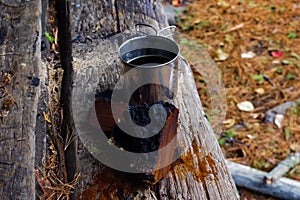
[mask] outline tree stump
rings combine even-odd
[[[79,185],[80,199],[176,199],[238,199],[237,191],[225,164],[223,156],[210,126],[204,117],[200,100],[197,93],[192,73],[188,65],[181,63],[182,67],[179,73],[179,87],[175,104],[179,109],[179,123],[177,139],[180,147],[184,149],[185,153],[173,167],[165,179],[154,185],[145,184],[136,182],[132,175],[120,172],[107,167],[95,160],[79,141],[78,163],[85,163],[78,165],[78,170],[83,177]],[[92,1],[82,1],[77,8],[73,8],[71,15],[72,38],[93,38],[92,41],[73,43],[73,58],[75,93],[79,91],[88,94],[93,94],[91,88],[102,88],[111,89],[117,81],[122,67],[117,57],[117,49],[121,42],[116,39],[108,38],[116,34],[128,30],[134,30],[135,23],[148,23],[159,29],[167,26],[166,18],[160,4],[155,1],[104,1],[96,3]],[[87,96],[79,98],[86,98],[87,105],[92,106],[94,100]],[[76,114],[85,113],[86,108],[76,107]]]
[[[80,178],[72,198],[77,199],[219,199],[238,199],[238,194],[210,125],[204,116],[200,100],[198,96],[191,70],[188,64],[182,62],[178,76],[179,86],[176,99],[174,103],[179,110],[179,118],[177,132],[178,145],[184,153],[180,157],[172,166],[166,177],[154,185],[139,181],[131,174],[118,171],[108,167],[96,160],[78,138],[67,138],[76,132],[75,125],[73,119],[74,113],[83,117],[87,116],[89,110],[95,106],[95,97],[93,92],[97,89],[112,89],[119,79],[122,68],[116,54],[120,42],[114,35],[134,29],[134,25],[138,23],[147,23],[159,29],[167,26],[167,20],[161,5],[159,1],[151,0],[108,0],[94,1],[90,0],[66,1],[42,1],[34,0],[21,3],[12,0],[0,1],[0,27],[0,58],[1,76],[0,91],[1,114],[0,139],[1,144],[0,159],[0,199],[35,199],[35,188],[34,171],[39,165],[38,161],[44,156],[46,135],[49,123],[44,120],[51,92],[48,85],[56,78],[48,75],[52,71],[41,54],[41,43],[42,37],[47,28],[47,20],[52,17],[57,18],[61,63],[63,73],[62,82],[56,89],[61,91],[60,101],[61,111],[55,114],[61,117],[61,134],[56,144],[62,144],[60,153],[59,169],[65,169],[63,181],[67,183],[72,181],[76,173],[80,173]],[[47,13],[47,4],[55,4],[56,16]],[[86,102],[86,107],[73,107],[78,100]],[[90,95],[79,95],[75,92],[83,92]]]

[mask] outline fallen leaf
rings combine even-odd
[[[244,101],[239,103],[238,102],[237,106],[239,109],[239,110],[247,112],[250,112],[254,110],[254,108],[253,104],[249,101]]]
[[[280,60],[273,60],[272,63],[273,64],[277,65],[282,63],[281,62]]]
[[[280,114],[276,114],[275,116],[274,123],[278,128],[282,128],[282,124],[284,116],[285,115]]]
[[[289,32],[287,37],[290,39],[294,39],[298,37],[296,33],[294,32]]]
[[[262,88],[257,88],[256,90],[255,88],[255,92],[258,94],[262,94],[261,95],[265,93],[265,90]]]
[[[265,113],[254,113],[250,115],[255,119],[263,119],[265,115],[263,114]]]
[[[218,49],[216,53],[216,58],[214,58],[218,61],[224,61],[228,59],[229,55],[230,54],[228,54],[221,49]]]
[[[219,0],[217,3],[218,6],[223,8],[226,9],[230,7],[231,5],[228,3],[224,1],[221,1]]]
[[[264,81],[264,77],[263,74],[256,74],[258,75],[253,75],[252,78],[257,81]]]
[[[225,37],[225,41],[229,43],[231,43],[233,40],[232,36],[230,34],[226,34]]]
[[[229,128],[233,126],[234,124],[235,126],[235,120],[233,119],[228,119],[224,121],[223,122],[224,126],[227,128]]]
[[[276,51],[272,51],[271,54],[272,57],[277,58],[283,56],[283,51],[282,50],[278,50]]]
[[[286,80],[290,80],[295,79],[296,75],[293,73],[288,73],[285,78]]]
[[[292,62],[288,60],[282,60],[282,64],[287,65],[293,64],[292,63]]]
[[[260,128],[260,123],[256,123],[258,122],[252,124],[254,125],[251,127],[255,129]]]
[[[298,60],[300,60],[300,57],[297,53],[293,52],[291,53],[291,57],[296,58]]]
[[[254,136],[250,134],[248,134],[245,136],[249,139],[254,139]]]
[[[172,5],[176,7],[177,7],[181,6],[182,0],[172,0]]]
[[[278,66],[280,67],[275,68],[275,72],[279,74],[282,74],[283,70],[283,66]]]
[[[250,58],[254,58],[256,55],[254,52],[250,51],[251,52],[243,53],[241,54],[241,58],[250,59]]]
[[[290,149],[296,152],[300,152],[300,145],[298,143],[294,143],[290,145]]]

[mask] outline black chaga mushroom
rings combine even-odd
[[[129,112],[130,119],[123,118],[120,123],[128,124],[128,120],[134,121],[135,125],[144,128],[140,129],[135,129],[133,126],[130,130],[134,134],[129,134],[124,132],[116,125],[113,135],[114,140],[117,145],[128,151],[138,153],[144,153],[156,151],[161,147],[161,140],[164,129],[170,128],[170,122],[175,123],[177,128],[178,109],[173,105],[167,102],[160,101],[154,103],[150,105],[149,104],[137,105],[129,106],[127,112]],[[150,116],[149,117],[150,108],[153,107],[152,112],[154,113],[152,117],[152,122]],[[171,117],[175,117],[176,120],[171,120]],[[153,106],[159,104],[162,106]],[[148,126],[151,122],[152,126]],[[170,132],[166,134],[171,134]],[[133,135],[138,137],[131,136]],[[149,137],[146,136],[149,135]]]
[[[148,155],[145,154],[145,158],[140,160],[136,160],[132,167],[137,166],[144,169],[149,169],[148,166],[153,166],[153,161],[155,161],[155,167],[149,170],[152,172],[143,173],[139,174],[138,176],[148,183],[154,184],[156,183],[167,175],[171,167],[171,163],[175,161],[179,154],[176,137],[177,133],[178,119],[179,110],[173,105],[167,102],[160,101],[150,105],[146,104],[140,105],[129,106],[128,111],[130,114],[131,119],[124,119],[122,123],[126,123],[127,120],[131,120],[138,125],[143,127],[143,133],[134,132],[134,135],[143,135],[143,138],[135,137],[123,132],[117,125],[113,134],[113,140],[115,144],[127,151],[138,153],[156,152],[154,154]],[[158,127],[164,127],[159,130],[155,130],[155,126],[151,128],[147,128],[147,125],[151,123],[151,118]],[[150,118],[149,114],[150,108],[154,106],[153,110],[154,116]],[[145,131],[154,136],[144,138]],[[163,106],[155,106],[155,104],[159,104]],[[166,117],[161,113],[167,113]],[[169,146],[162,150],[167,144]],[[138,130],[132,129],[133,132]],[[164,112],[159,109],[164,109]],[[170,163],[167,166],[166,163]]]
[[[155,160],[155,168],[150,172],[141,175],[146,182],[155,183],[166,176],[171,166],[169,165],[165,166],[165,163],[171,163],[175,160],[178,153],[177,140],[176,140],[178,121],[179,110],[172,104],[164,101],[158,101],[151,104],[131,105],[124,109],[124,105],[118,105],[114,103],[114,106],[120,106],[120,122],[116,123],[112,115],[111,106],[111,92],[106,92],[96,98],[95,106],[98,122],[108,138],[118,147],[130,152],[140,153],[156,152],[152,154],[150,154],[156,158],[148,158],[145,153],[145,158],[141,160],[136,160],[133,166],[141,166],[145,165],[147,169],[147,162]],[[142,130],[134,127],[130,128],[131,134],[129,134],[120,129],[117,124],[122,123],[125,125],[128,124],[128,120],[130,120],[137,126],[142,128]],[[121,111],[128,112],[126,113],[121,113]],[[152,126],[148,126],[151,122]],[[167,144],[168,146],[162,150]]]

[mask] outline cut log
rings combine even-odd
[[[40,79],[41,57],[40,47],[41,41],[41,1],[26,1],[26,3],[17,3],[18,1],[0,1],[0,47],[0,86],[1,90],[0,105],[0,199],[35,199],[35,181],[34,174],[35,152],[35,133],[38,103]]]
[[[181,63],[181,69],[179,73],[179,89],[175,103],[180,111],[178,133],[177,138],[184,153],[172,168],[167,177],[155,185],[151,185],[138,181],[129,173],[120,172],[105,166],[91,155],[81,142],[79,142],[78,165],[78,171],[84,178],[79,181],[78,188],[81,199],[170,199],[238,199],[238,194],[232,179],[225,165],[225,161],[209,123],[203,115],[203,109],[197,93],[192,73],[187,63]],[[157,1],[115,1],[105,0],[103,1],[80,1],[72,6],[71,13],[73,48],[74,85],[73,94],[73,104],[78,105],[73,111],[77,119],[85,119],[90,108],[94,106],[94,96],[97,90],[112,89],[119,78],[122,68],[117,55],[117,50],[123,38],[111,36],[127,30],[127,37],[132,37],[132,31],[136,23],[147,23],[159,29],[167,25],[165,16],[161,6]],[[79,101],[86,102],[80,105]]]

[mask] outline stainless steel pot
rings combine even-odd
[[[155,31],[156,35],[146,35],[140,36],[127,40],[119,47],[118,52],[119,57],[124,65],[125,73],[130,72],[130,76],[126,76],[127,87],[135,87],[142,84],[141,83],[149,82],[136,89],[131,98],[130,104],[138,104],[145,103],[152,104],[153,102],[162,100],[166,101],[173,100],[177,91],[178,77],[178,62],[180,51],[179,46],[172,40],[166,37],[171,35],[161,36],[163,32],[175,27],[171,26],[161,30],[157,31],[152,27]]]

